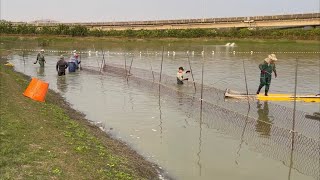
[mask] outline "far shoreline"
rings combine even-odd
[[[226,42],[230,41],[239,42],[246,42],[269,43],[273,43],[277,42],[284,43],[297,43],[316,44],[320,44],[320,40],[318,39],[309,40],[303,39],[296,39],[280,38],[282,39],[274,38],[258,38],[254,37],[248,38],[243,38],[221,37],[209,37],[189,38],[167,37],[156,38],[150,37],[143,38],[133,37],[106,36],[100,37],[92,36],[88,36],[80,37],[82,36],[59,35],[55,35],[23,34],[0,34],[1,38],[0,41],[23,40],[40,40],[45,39],[52,40],[71,41],[75,40],[80,41],[135,41],[139,42],[144,41],[160,41],[158,42],[167,41],[183,41],[187,42],[189,41],[204,42],[211,41]]]

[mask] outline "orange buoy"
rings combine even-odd
[[[24,95],[32,99],[40,102],[44,102],[45,101],[45,97],[48,90],[49,84],[49,83],[42,81],[36,78],[32,78],[32,79],[29,85],[23,94]]]

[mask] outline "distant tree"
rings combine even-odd
[[[12,23],[2,20],[0,22],[0,33],[5,33],[9,34],[14,33],[15,30],[14,29],[12,25]]]
[[[84,26],[78,25],[71,27],[70,30],[70,35],[73,36],[87,36],[89,32],[88,28]]]
[[[70,33],[70,27],[66,25],[62,24],[59,24],[55,29],[55,34],[60,35],[69,35]]]

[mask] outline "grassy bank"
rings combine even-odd
[[[252,51],[258,44],[260,48],[266,47],[266,51],[319,51],[320,42],[316,40],[287,40],[279,39],[275,40],[271,39],[229,39],[225,38],[221,39],[199,38],[158,38],[146,39],[132,38],[94,37],[72,37],[68,36],[46,35],[2,35],[0,42],[0,49],[5,49],[9,50],[14,48],[27,49],[38,49],[42,48],[46,49],[65,50],[72,50],[74,49],[86,51],[90,50],[92,51],[104,49],[111,49],[121,51],[130,51],[135,50],[139,51],[143,50],[154,50],[156,51],[164,45],[168,51],[178,51],[179,49],[186,50],[188,47],[193,50],[201,50],[203,45],[223,45],[229,42],[234,42],[239,46],[238,51]]]
[[[267,39],[261,38],[247,38],[225,37],[215,37],[209,38],[211,37],[187,38],[176,38],[172,37],[156,38],[149,38],[127,37],[111,37],[107,36],[99,37],[92,36],[80,37],[77,36],[75,37],[64,35],[54,35],[32,34],[2,34],[1,38],[1,42],[10,41],[39,41],[39,43],[49,43],[53,41],[56,42],[61,42],[88,41],[97,42],[101,41],[102,42],[106,41],[113,42],[134,42],[139,41],[139,42],[143,41],[147,42],[149,41],[162,43],[160,42],[206,42],[210,41],[219,42],[231,42],[229,41],[238,42],[246,42],[250,43],[254,42],[267,43],[295,43],[293,42],[304,43],[319,44],[319,40],[315,38],[315,39],[306,40],[300,39],[271,38]]]
[[[154,179],[158,176],[153,164],[146,161],[134,151],[122,143],[111,138],[97,128],[91,125],[85,120],[83,115],[70,108],[66,102],[57,94],[50,90],[44,103],[35,102],[21,95],[29,83],[29,79],[23,75],[16,72],[11,68],[3,65],[5,61],[1,60],[0,64],[0,96],[1,100],[0,111],[0,179]]]
[[[78,25],[74,26],[70,26],[62,24],[60,24],[54,27],[49,27],[45,26],[41,28],[37,28],[36,26],[24,24],[24,25],[13,26],[10,22],[0,21],[0,34],[18,34],[41,35],[60,35],[76,37],[77,36],[84,37],[88,36],[97,37],[118,37],[141,38],[239,38],[243,39],[247,38],[254,39],[279,39],[302,40],[312,40],[319,39],[320,33],[320,28],[316,28],[304,29],[300,28],[294,29],[268,29],[264,28],[260,29],[259,28],[251,30],[244,28],[213,29],[176,29],[154,30],[143,30],[145,29],[137,30],[128,29],[126,30],[112,30],[90,29],[85,26]]]

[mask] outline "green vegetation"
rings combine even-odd
[[[2,21],[0,23],[0,34],[32,34],[55,35],[80,36],[111,37],[119,37],[142,38],[199,38],[203,37],[210,38],[249,38],[272,39],[281,39],[308,40],[312,40],[320,38],[320,28],[314,28],[306,30],[304,29],[260,29],[250,30],[246,28],[242,29],[235,28],[227,29],[179,29],[157,30],[136,30],[128,29],[123,31],[113,30],[104,31],[100,29],[88,29],[87,27],[78,25],[74,26],[69,26],[61,24],[57,26],[53,27],[43,27],[39,29],[32,25],[19,25],[15,28],[10,22]]]
[[[14,72],[12,68],[4,66],[1,59],[0,72],[0,96],[1,100],[0,111],[0,179],[153,179],[158,176],[155,170],[150,163],[145,161],[133,151],[121,143],[108,137],[97,128],[91,126],[83,119],[83,115],[80,115],[65,104],[61,97],[50,90],[47,96],[47,101],[43,103],[36,102],[23,96],[22,93],[28,85],[29,80],[21,74]]]

